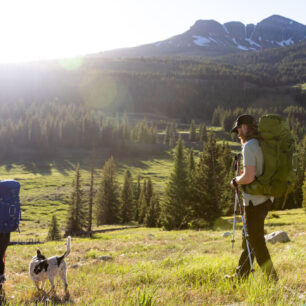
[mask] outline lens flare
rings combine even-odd
[[[83,57],[75,57],[73,58],[69,58],[63,59],[59,61],[60,66],[67,70],[71,71],[76,70],[82,66],[84,60]]]

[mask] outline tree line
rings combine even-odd
[[[115,160],[112,156],[105,164],[101,176],[94,189],[94,169],[91,170],[89,190],[84,190],[84,183],[82,179],[79,164],[76,169],[72,185],[72,191],[70,197],[66,226],[65,230],[66,234],[86,234],[91,235],[92,225],[137,223],[149,227],[162,227],[169,230],[173,229],[196,228],[211,228],[218,217],[232,214],[233,210],[234,194],[229,185],[230,180],[236,175],[233,166],[233,156],[228,144],[217,145],[214,134],[208,133],[207,140],[203,145],[203,150],[197,154],[191,149],[186,149],[180,136],[174,150],[174,160],[173,167],[164,189],[161,193],[156,192],[150,177],[142,178],[138,175],[135,181],[129,169],[124,172],[123,186],[119,186]],[[272,209],[295,208],[305,206],[306,136],[297,147],[297,179],[294,192],[288,195],[284,204],[284,198],[276,198]],[[53,234],[58,236],[58,231],[53,229],[56,222],[53,217],[51,225]]]
[[[55,155],[60,148],[88,149],[97,148],[102,146],[111,148],[114,155],[124,150],[125,142],[130,140],[140,143],[158,143],[157,130],[157,124],[144,119],[133,125],[129,123],[128,119],[126,115],[119,117],[118,115],[112,116],[90,110],[81,105],[69,104],[62,104],[55,102],[42,104],[20,105],[17,107],[0,104],[0,130],[1,158],[19,156],[22,149],[29,149],[37,152],[42,156],[46,157]]]
[[[102,176],[100,180],[97,184],[97,191],[94,187],[94,168],[91,172],[90,186],[87,196],[85,193],[79,165],[77,166],[72,185],[72,191],[70,197],[65,233],[70,235],[87,233],[90,236],[93,225],[114,224],[127,224],[131,222],[136,222],[151,227],[160,226],[160,201],[159,196],[155,191],[150,177],[142,179],[139,175],[135,183],[129,170],[125,170],[123,185],[119,186],[115,160],[112,156],[105,164],[102,172]]]
[[[90,187],[86,195],[84,189],[79,165],[77,166],[72,185],[72,191],[70,196],[68,214],[66,226],[66,234],[83,233],[90,233],[93,223],[97,225],[108,224],[124,224],[135,222],[150,227],[163,227],[168,229],[206,226],[211,226],[216,218],[223,214],[227,214],[231,209],[228,201],[229,189],[224,187],[226,180],[230,180],[230,176],[233,172],[231,168],[232,158],[230,149],[228,145],[217,145],[213,134],[209,134],[208,139],[203,148],[203,152],[195,158],[193,149],[188,150],[188,156],[180,137],[176,145],[174,157],[174,167],[165,188],[164,192],[160,194],[156,192],[150,177],[143,179],[139,176],[134,180],[130,171],[126,169],[122,186],[119,186],[118,182],[115,159],[112,157],[106,162],[102,171],[102,176],[97,184],[97,191],[94,190],[94,168],[91,172]]]

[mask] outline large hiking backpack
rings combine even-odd
[[[260,133],[261,137],[260,145],[262,149],[264,158],[264,163],[263,174],[257,178],[250,184],[246,185],[245,189],[246,193],[257,195],[265,195],[277,197],[283,196],[287,197],[288,193],[292,192],[294,188],[296,179],[296,169],[294,165],[294,141],[287,121],[278,115],[264,115],[259,121],[258,129]]]
[[[12,180],[5,180],[0,182],[0,233],[8,233],[17,230],[19,225],[19,221],[21,218],[20,200],[19,197],[20,185],[18,181]]]

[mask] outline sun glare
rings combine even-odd
[[[13,1],[0,2],[0,31],[1,39],[0,62],[18,62],[71,57],[87,54],[100,51],[106,48],[105,42],[110,41],[111,35],[109,29],[106,25],[112,22],[110,14],[111,9],[107,5],[107,1],[72,1],[68,0],[62,1],[43,1],[39,0]],[[98,28],[99,36],[95,34]]]

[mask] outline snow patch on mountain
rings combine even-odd
[[[228,35],[229,33],[229,32],[225,25],[223,24],[221,24],[224,30]]]
[[[251,45],[254,45],[260,48],[261,48],[261,45],[258,44],[252,40],[248,38],[244,39]]]
[[[289,39],[278,42],[276,42],[278,45],[284,47],[284,46],[288,46],[295,43],[294,42],[291,37],[290,39],[289,37]]]
[[[217,43],[218,42],[214,39],[210,37],[209,38],[202,36],[197,35],[193,35],[194,41],[193,41],[196,45],[201,46],[206,46],[210,44],[212,42],[213,42]]]
[[[237,48],[238,48],[245,51],[249,50],[249,49],[237,43],[236,39],[234,38],[232,38],[232,40],[234,43],[235,45],[236,43]]]
[[[209,39],[217,44],[218,42],[214,39],[211,37],[209,37]]]

